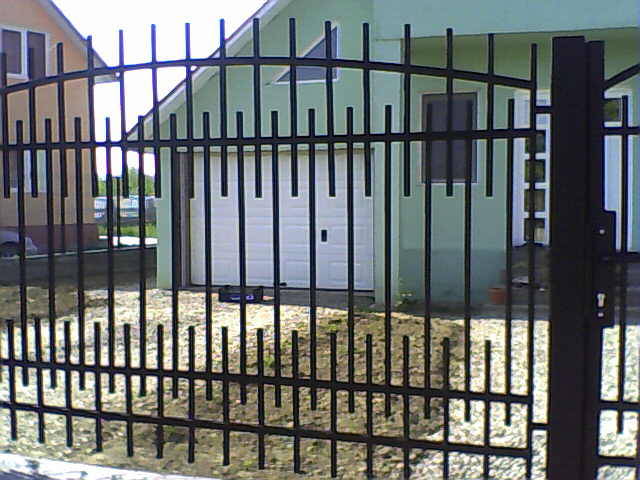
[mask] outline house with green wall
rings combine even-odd
[[[424,299],[426,274],[429,270],[431,301],[460,303],[464,297],[465,270],[470,276],[472,302],[484,302],[488,288],[503,282],[508,229],[507,196],[513,194],[511,245],[517,248],[531,239],[542,245],[549,244],[550,134],[553,124],[549,114],[539,114],[536,127],[541,132],[535,146],[521,138],[514,142],[513,184],[507,173],[507,140],[475,140],[469,150],[463,141],[451,143],[453,190],[447,193],[446,146],[433,144],[428,155],[423,141],[390,145],[372,142],[368,153],[364,145],[297,145],[263,146],[259,155],[247,139],[242,150],[215,146],[208,151],[210,202],[205,202],[205,151],[198,147],[173,153],[161,150],[162,197],[158,205],[158,287],[169,288],[174,273],[182,284],[205,284],[205,240],[211,240],[213,284],[239,284],[239,195],[243,196],[247,285],[274,285],[274,187],[278,198],[280,282],[294,288],[310,288],[310,194],[315,207],[315,287],[344,290],[348,283],[349,171],[353,173],[354,288],[375,293],[376,301],[383,301],[387,279],[393,297],[401,293]],[[640,61],[639,5],[636,0],[621,0],[609,7],[595,0],[529,1],[407,0],[392,2],[381,0],[270,0],[226,41],[226,51],[212,54],[247,57],[255,53],[252,19],[259,18],[259,55],[281,57],[290,55],[291,19],[295,19],[295,49],[298,57],[352,59],[363,59],[363,24],[368,24],[370,60],[403,64],[409,47],[411,65],[445,67],[450,60],[457,70],[487,72],[490,43],[495,47],[491,62],[496,75],[528,79],[531,71],[531,44],[537,44],[537,105],[550,105],[552,38],[560,36],[580,36],[605,42],[606,73],[609,77]],[[292,108],[292,70],[286,65],[229,65],[224,72],[217,66],[200,67],[160,102],[157,113],[160,135],[171,135],[170,117],[175,114],[178,137],[203,134],[203,113],[209,112],[209,138],[247,138],[272,135],[276,123],[279,136],[358,132],[402,131],[407,113],[411,131],[446,128],[447,84],[445,77],[412,74],[408,100],[405,96],[405,76],[400,72],[370,72],[370,103],[366,104],[362,68],[297,67],[295,104]],[[452,84],[452,127],[486,129],[492,117],[495,129],[508,127],[508,104],[513,100],[515,127],[529,127],[530,91],[497,85],[490,94],[487,82],[455,79]],[[640,84],[636,76],[607,92],[606,122],[620,125],[626,112],[631,122],[638,122]],[[606,140],[607,208],[621,211],[621,139]],[[640,195],[629,197],[629,248],[633,252],[640,247]],[[634,138],[629,142],[628,191],[640,192],[640,147]],[[465,188],[470,188],[471,223],[465,227]],[[471,151],[471,186],[464,187],[464,166]],[[425,168],[431,168],[430,199],[425,199]],[[150,135],[155,121],[150,113],[145,119],[145,132]],[[535,218],[529,219],[529,194],[535,196]],[[211,233],[205,234],[206,207],[210,208]],[[465,238],[469,243],[471,264],[465,268]],[[449,59],[445,31],[453,28]],[[239,183],[238,157],[242,160],[244,181]],[[425,265],[425,245],[430,247],[430,265]],[[385,161],[391,161],[390,178],[385,178]],[[535,176],[535,191],[530,193],[530,172]],[[406,41],[405,25],[410,25],[410,46]],[[193,198],[184,193],[194,184]],[[430,239],[425,233],[430,217]],[[488,148],[494,150],[488,165]]]

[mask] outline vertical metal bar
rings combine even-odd
[[[157,344],[157,369],[158,373],[157,378],[157,417],[162,421],[156,425],[156,458],[160,459],[163,458],[164,446],[164,432],[162,420],[164,417],[164,374],[165,370],[164,365],[164,332],[162,324],[157,324],[157,336],[156,340]]]
[[[122,233],[121,216],[121,207],[122,185],[122,177],[116,176],[115,180],[116,192],[116,196],[115,200],[116,206],[116,228],[117,246],[119,249],[122,245],[121,242]]]
[[[485,392],[487,398],[484,402],[484,406],[483,419],[484,423],[483,428],[483,443],[485,448],[491,448],[491,403],[488,399],[491,392],[491,372],[492,368],[491,361],[491,340],[486,340],[484,346],[484,360],[485,376],[484,380]],[[483,456],[483,474],[484,478],[490,478],[490,457],[486,452]],[[510,411],[511,402],[505,407]]]
[[[494,127],[495,113],[495,86],[494,82],[495,68],[495,39],[494,34],[488,34],[487,39],[487,95],[486,128],[488,132],[493,131]],[[489,138],[486,141],[486,176],[485,191],[487,197],[493,197],[493,181],[494,159],[494,144],[493,139]]]
[[[102,423],[102,395],[101,348],[101,326],[100,322],[94,322],[93,336],[94,340],[94,361],[95,365],[94,384],[94,396],[96,416],[95,423],[96,451],[101,452],[103,448]]]
[[[67,411],[65,415],[66,431],[66,443],[67,447],[73,447],[73,417],[71,411],[73,407],[72,403],[73,393],[71,362],[71,325],[70,321],[65,321],[63,335],[64,333],[64,356],[65,396],[65,407]]]
[[[119,85],[119,97],[120,117],[121,139],[122,143],[127,141],[126,114],[126,102],[125,79],[125,70],[123,69],[118,77]],[[123,190],[123,194],[125,198],[129,198],[129,186],[128,169],[127,148],[122,148],[122,168]],[[119,30],[118,35],[118,50],[119,66],[124,67],[125,63],[124,56],[124,35],[122,30]]]
[[[527,355],[528,376],[527,381],[527,394],[533,396],[534,389],[535,335],[534,329],[536,302],[536,256],[535,233],[535,161],[530,161],[529,168],[529,203],[528,207],[530,226],[530,239],[528,239],[528,292]],[[530,96],[529,124],[532,131],[537,129],[537,115],[536,111],[537,101],[538,52],[537,45],[533,43],[531,47],[530,60],[530,77],[532,85]],[[528,445],[533,445],[533,407],[528,407],[527,412]],[[534,133],[530,138],[533,151],[531,160],[536,160],[536,146],[537,134]],[[526,459],[526,468],[528,477],[532,475],[532,455],[528,455]]]
[[[259,383],[258,384],[258,398],[257,402],[258,412],[258,423],[260,430],[258,433],[258,469],[265,469],[265,451],[264,434],[263,430],[265,423],[264,394],[264,334],[263,329],[257,329],[257,363]]]
[[[59,204],[60,214],[60,250],[66,253],[66,200],[68,192],[67,151],[61,146],[58,151],[59,156],[60,194]],[[65,85],[63,80],[58,80],[56,84],[57,98],[58,140],[60,144],[66,141],[66,114]],[[90,131],[90,140],[92,144],[95,140],[95,113],[93,105],[92,77],[87,79]],[[56,47],[56,52],[57,74],[59,79],[64,73],[64,47],[63,43],[58,43]],[[92,196],[97,195],[97,181],[94,176],[95,172],[95,149],[90,150],[91,180]],[[90,70],[92,66],[88,59],[87,69]],[[50,248],[53,248],[53,244],[51,244]]]
[[[370,61],[370,32],[368,23],[363,24],[362,42],[363,80],[363,94],[364,134],[368,136],[371,132],[371,80],[370,69],[368,65]],[[365,197],[371,197],[372,193],[372,175],[371,146],[371,142],[365,142],[364,147],[364,151]]]
[[[274,317],[274,354],[275,358],[274,367],[274,373],[276,377],[281,377],[281,315],[280,264],[281,260],[280,251],[280,206],[279,175],[279,165],[278,144],[274,142],[272,146],[272,214],[273,269],[274,307],[273,313]],[[278,112],[274,110],[271,114],[271,125],[272,135],[275,140],[279,135]],[[281,407],[281,389],[279,385],[275,385],[275,404],[277,408]]]
[[[588,154],[588,129],[586,120],[589,114],[587,106],[587,51],[583,37],[554,38],[552,80],[552,113],[554,124],[551,135],[551,248],[551,350],[549,394],[551,399],[549,410],[549,448],[548,474],[551,479],[575,480],[594,477],[584,473],[585,429],[585,414],[584,393],[586,372],[584,359],[588,317],[585,306],[589,304],[586,254],[591,234],[588,227],[587,203],[588,163],[580,161],[568,162],[562,160],[567,158],[584,159]]]
[[[385,105],[385,133],[387,136],[384,146],[384,292],[384,309],[385,325],[384,329],[385,351],[384,367],[385,375],[385,384],[388,389],[391,387],[392,373],[392,284],[391,276],[392,272],[392,248],[391,244],[392,240],[391,215],[392,209],[392,143],[389,137],[392,133],[392,105]],[[385,417],[391,416],[391,396],[387,393],[385,396]]]
[[[623,433],[624,425],[624,413],[625,409],[622,403],[625,399],[626,385],[626,375],[627,351],[626,347],[627,337],[627,299],[628,277],[628,263],[622,262],[620,266],[620,287],[618,345],[618,356],[619,360],[617,380],[618,384],[618,400],[620,404],[617,411],[617,428],[618,434]],[[629,231],[628,227],[629,223],[629,135],[625,132],[621,137],[621,205],[620,212],[621,220],[620,237],[622,254],[626,254],[628,250]],[[629,126],[629,97],[624,95],[621,99],[622,126],[625,131]]]
[[[206,144],[204,150],[204,170],[203,187],[204,191],[205,249],[205,369],[207,373],[212,373],[212,322],[213,308],[212,297],[213,293],[212,284],[213,280],[212,261],[212,216],[211,185],[211,151],[208,142],[211,138],[210,123],[210,116],[208,112],[204,112],[202,121],[203,129],[203,137]],[[213,400],[212,381],[206,381],[206,400]]]
[[[55,249],[55,238],[54,234],[55,210],[53,184],[53,179],[52,136],[52,128],[51,121],[48,117],[45,121],[45,141],[46,145],[45,154],[46,188],[47,246],[48,297],[49,343],[49,362],[53,364],[56,359],[56,274]],[[52,388],[57,388],[57,375],[55,369],[50,369],[50,381]]]
[[[355,315],[354,300],[355,278],[355,250],[354,217],[355,213],[354,198],[354,144],[350,139],[347,144],[347,261],[347,315],[348,337],[348,377],[349,383],[355,383]],[[352,107],[348,107],[346,123],[347,125],[347,136],[352,137],[354,133],[354,112]],[[349,413],[355,413],[355,395],[353,390],[349,390]]]
[[[238,228],[239,254],[238,260],[239,264],[240,298],[240,372],[242,376],[246,376],[246,339],[247,329],[246,322],[247,318],[246,305],[246,281],[247,277],[246,260],[246,214],[245,181],[244,148],[243,142],[244,140],[244,121],[242,112],[236,112],[236,127],[238,143],[237,148],[237,167],[238,189],[237,193],[239,230]],[[246,388],[246,384],[240,384],[240,391],[241,403],[244,405],[247,399]]]
[[[144,123],[144,117],[138,116],[138,185],[139,243],[138,250],[139,272],[139,356],[141,368],[146,368],[147,364],[147,325],[146,312],[147,298],[146,287],[147,283],[146,276],[147,265],[146,258],[146,177],[145,169],[144,148],[143,142],[145,134]],[[140,396],[146,395],[147,376],[140,376]]]
[[[329,65],[326,69],[325,74],[326,106],[326,113],[327,135],[331,138],[328,143],[328,167],[329,197],[336,197],[335,180],[335,144],[332,138],[335,133],[334,102],[333,73],[333,67]],[[332,24],[328,20],[325,24],[325,56],[327,60],[334,59],[334,54],[332,40]]]
[[[473,140],[469,137],[465,142],[465,172],[464,195],[464,330],[465,344],[464,342],[465,358],[465,391],[470,393],[471,389],[471,263],[472,241],[472,167],[473,151],[474,145]],[[466,128],[467,132],[472,133],[474,126],[474,115],[473,101],[468,101],[466,107]],[[470,400],[467,398],[465,402],[465,421],[471,422],[471,407]]]
[[[444,447],[449,447],[450,419],[450,395],[449,395],[451,387],[450,378],[450,339],[446,337],[442,340],[443,360],[443,384],[442,388],[443,392],[443,439],[442,443]],[[449,480],[449,449],[445,448],[443,451],[443,480]]]
[[[42,367],[36,367],[37,405],[38,427],[38,443],[45,443],[45,423],[44,412],[45,404],[44,399],[43,376]],[[35,317],[34,320],[35,354],[36,362],[41,365],[43,360],[42,349],[42,334],[41,321],[40,317]]]
[[[194,137],[193,85],[192,77],[191,54],[191,31],[189,23],[185,23],[185,80],[186,112],[186,123],[187,139],[192,141]],[[194,156],[193,148],[190,142],[187,148],[187,156],[186,165],[180,170],[189,172],[187,186],[189,199],[193,199],[195,191],[194,188],[194,177],[192,173],[194,170]]]
[[[18,437],[17,433],[16,396],[15,352],[14,323],[12,319],[8,319],[6,322],[7,336],[8,363],[9,377],[9,404],[10,426],[10,434],[11,440],[15,441]]]
[[[115,291],[114,255],[113,220],[113,179],[111,149],[108,145],[106,151],[106,175],[107,215],[107,304],[108,354],[108,363],[109,367],[115,366]],[[111,131],[110,118],[105,118],[105,134],[107,146],[111,139]],[[109,376],[109,393],[115,393],[115,376],[112,372]]]
[[[0,97],[2,105],[1,117],[2,141],[3,167],[3,195],[5,199],[9,199],[11,191],[9,150],[7,148],[9,141],[9,107],[8,96],[6,89],[8,82],[7,57],[6,52],[0,52]]]
[[[25,145],[24,144],[24,128],[22,120],[16,121],[16,141],[18,172],[17,212],[18,218],[19,265],[19,289],[21,344],[21,358],[24,362],[29,360],[28,345],[28,331],[27,318],[28,310],[26,256],[25,206],[25,180],[24,175],[25,171],[24,160]],[[22,381],[24,387],[29,385],[28,369],[22,368]]]
[[[178,135],[177,130],[177,119],[176,114],[170,114],[170,137],[172,144],[170,155],[171,201],[171,223],[172,231],[171,240],[172,244],[171,283],[172,353],[172,371],[175,376],[179,368],[179,291],[182,265],[180,261],[182,253],[181,236],[181,228],[180,207],[182,202],[180,188],[181,183],[180,178],[182,170],[179,164],[180,161],[177,146]],[[178,378],[173,375],[172,382],[172,395],[174,399],[178,398]]]
[[[425,181],[424,202],[424,293],[425,300],[424,309],[423,338],[424,364],[424,382],[425,393],[423,405],[424,415],[427,419],[431,419],[430,398],[428,392],[431,387],[431,318],[432,314],[431,297],[431,284],[432,280],[431,276],[432,234],[432,154],[432,145],[431,141],[426,141],[423,146],[425,154],[424,153],[423,173]],[[433,119],[433,106],[428,104],[426,110],[426,114],[424,130],[427,137],[432,131]]]
[[[87,87],[89,118],[89,131],[90,143],[94,146],[96,141],[95,122],[95,94],[94,90],[95,84],[95,77],[93,73],[95,68],[94,50],[92,44],[92,36],[88,36],[86,42],[87,66]],[[90,158],[91,177],[92,187],[92,197],[98,196],[98,181],[96,161],[96,155],[95,148],[92,148]],[[63,236],[63,245],[66,240]],[[63,122],[65,121],[63,111]],[[63,224],[62,222],[64,232],[64,221]]]
[[[298,331],[294,330],[292,333],[292,377],[295,382],[299,379],[299,350]],[[299,412],[300,408],[299,391],[297,384],[294,384],[293,389],[293,397],[292,401],[293,425],[294,431],[297,433],[300,428],[300,417]],[[293,454],[294,473],[302,474],[300,463],[300,436],[296,434],[294,437]]]
[[[59,79],[56,84],[57,98],[58,132],[59,143],[66,141],[66,113],[65,90],[64,80]],[[60,42],[56,46],[56,73],[58,77],[64,74],[64,44]],[[60,157],[61,176],[66,177],[66,162],[62,161],[64,151],[61,146],[59,153]],[[61,183],[61,196],[66,197],[67,195],[67,185]]]
[[[412,99],[411,90],[411,76],[410,69],[412,60],[411,57],[411,25],[407,23],[404,27],[404,65],[406,69],[403,75],[404,79],[403,89],[404,109],[403,113],[404,119],[403,123],[404,129],[404,134],[407,135],[411,132],[411,103]],[[404,151],[403,156],[404,163],[403,167],[404,179],[404,196],[408,198],[411,194],[411,143],[408,139],[403,142]]]
[[[605,292],[608,298],[614,298],[615,292],[614,265],[600,264],[599,259],[614,252],[616,247],[616,229],[615,214],[605,210],[605,138],[603,133],[604,119],[605,64],[604,49],[604,42],[587,42],[588,68],[588,111],[584,118],[587,122],[589,185],[588,195],[589,211],[589,226],[586,249],[593,262],[586,262],[587,280],[587,291],[584,299],[586,324],[586,355],[582,366],[584,378],[583,402],[586,415],[583,419],[584,434],[582,439],[584,448],[582,452],[585,458],[581,478],[593,477],[597,475],[599,465],[598,458],[593,454],[599,450],[600,426],[600,391],[602,383],[603,327],[614,325],[615,301],[609,303],[605,311],[596,313],[596,299],[595,292]]]
[[[151,66],[152,88],[152,113],[154,153],[155,166],[154,170],[155,174],[155,181],[154,190],[156,198],[161,198],[162,194],[162,188],[160,148],[158,142],[160,139],[160,124],[158,84],[157,63],[157,52],[156,29],[156,25],[152,23],[150,32],[151,36]]]
[[[310,376],[313,384],[317,379],[317,330],[316,326],[317,318],[317,292],[316,265],[317,261],[316,250],[316,239],[317,235],[316,222],[316,144],[310,141],[309,146],[308,172],[309,182],[309,250],[310,254],[309,271],[309,280],[310,284],[309,293],[309,322],[310,344]],[[310,140],[315,137],[316,132],[315,109],[309,109],[308,114],[308,128]],[[317,406],[317,390],[313,386],[310,390],[311,410],[316,410]]]
[[[405,479],[409,479],[411,475],[410,454],[411,449],[407,446],[410,439],[410,432],[411,428],[410,419],[410,397],[406,392],[402,394],[403,402],[403,443],[403,471]],[[410,387],[410,353],[409,336],[403,336],[403,366],[402,370],[403,380],[403,387],[408,390]]]
[[[297,57],[296,23],[295,18],[290,18],[289,23],[289,56],[291,60],[290,71],[289,99],[290,109],[290,133],[292,139],[298,137],[298,104],[297,81],[297,69],[293,64]],[[291,197],[298,197],[298,186],[299,182],[298,175],[298,143],[291,143]]]
[[[447,133],[446,148],[446,196],[453,196],[453,146],[452,142],[453,120],[453,88],[454,84],[453,67],[453,33],[452,29],[447,29],[446,34],[446,86],[447,108],[446,129]]]
[[[226,58],[226,48],[225,23],[222,18],[220,21],[220,45],[219,49],[220,55],[220,67],[219,84],[220,106],[219,112],[220,118],[220,136],[222,140],[226,139],[228,134],[227,103],[227,66],[225,62]],[[223,144],[220,148],[221,152],[221,197],[228,197],[228,159],[227,155],[228,149],[227,145]]]
[[[75,150],[75,182],[76,224],[77,287],[78,334],[79,362],[81,365],[85,365],[85,349],[86,345],[85,336],[85,270],[84,247],[84,206],[83,151],[78,146]],[[74,117],[74,137],[77,142],[82,138],[81,121],[80,117]],[[48,146],[51,142],[51,122],[47,121],[45,128],[46,143]],[[83,371],[79,373],[80,383],[80,390],[85,390],[85,375]],[[50,152],[47,152],[47,157],[50,157]]]
[[[194,463],[195,459],[195,445],[196,441],[195,434],[195,429],[193,425],[196,417],[195,406],[195,381],[194,377],[195,369],[195,327],[191,325],[188,329],[188,413],[188,418],[191,423],[188,432],[188,463]]]
[[[506,202],[506,225],[505,254],[506,272],[505,276],[506,290],[505,313],[505,390],[506,394],[511,394],[512,386],[512,343],[513,321],[513,242],[514,204],[514,139],[510,137],[507,141]],[[507,129],[512,130],[515,124],[515,99],[509,99],[508,104],[508,112]],[[510,427],[512,416],[512,405],[508,404],[506,414],[506,424]]]
[[[131,325],[127,323],[123,327],[123,334],[125,361],[124,370],[125,368],[125,410],[128,418],[126,422],[126,449],[128,457],[132,457],[134,453],[133,432],[133,425],[131,418],[133,415],[132,402],[131,367]]]
[[[229,371],[228,333],[228,327],[221,327],[221,345],[222,367],[223,378],[222,387],[223,427],[224,425],[223,436],[223,465],[230,465],[230,431],[228,427],[230,423],[229,400],[229,383],[228,379]]]
[[[36,89],[31,82],[28,88],[28,106],[29,128],[29,142],[32,147],[29,151],[30,153],[30,182],[31,198],[38,198],[38,171],[37,150],[32,146],[37,143],[37,120],[36,97]],[[29,47],[27,56],[28,74],[28,78],[33,80],[33,49]]]
[[[330,333],[330,378],[331,384],[330,417],[330,431],[333,437],[330,442],[331,448],[330,458],[331,466],[331,478],[337,478],[337,442],[334,437],[338,434],[337,427],[337,384],[337,336],[335,332]]]
[[[262,135],[262,119],[261,112],[262,108],[261,103],[261,64],[255,63],[253,67],[253,85],[254,117],[254,137],[259,139]],[[262,149],[261,144],[257,143],[255,147],[254,168],[255,198],[262,198]],[[253,23],[253,59],[260,59],[260,22],[259,18],[254,18]]]
[[[374,478],[373,461],[373,447],[372,438],[374,434],[373,427],[373,395],[370,389],[366,391],[366,434],[369,440],[366,446],[367,453],[366,456],[366,470],[367,478]],[[373,385],[373,348],[372,335],[367,333],[365,341],[365,355],[366,383],[369,387]]]

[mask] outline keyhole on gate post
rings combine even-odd
[[[328,239],[328,232],[326,229],[322,229],[321,232],[321,242],[322,242],[326,243]]]
[[[606,294],[601,292],[600,292],[596,294],[597,308],[599,310],[597,313],[597,317],[600,318],[604,318],[605,314],[603,310],[605,309],[606,299]]]

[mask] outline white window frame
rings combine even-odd
[[[38,186],[38,192],[46,192],[47,186],[46,156],[44,151],[36,150],[37,165],[38,171],[37,178]],[[24,189],[25,193],[30,193],[31,191],[31,153],[30,149],[23,152],[24,172],[23,178],[24,180]],[[10,187],[10,191],[17,193],[19,188],[17,187]]]
[[[50,74],[49,68],[50,58],[50,33],[23,27],[19,27],[11,25],[0,24],[0,34],[3,29],[18,32],[21,34],[21,46],[22,48],[21,57],[22,62],[21,67],[21,73],[8,73],[7,76],[9,79],[22,80],[28,80],[28,32],[45,35],[45,77]],[[0,35],[0,52],[3,51],[2,40],[2,36]]]
[[[628,243],[627,248],[630,249],[633,244],[634,233],[633,222],[634,217],[633,200],[633,181],[635,173],[634,168],[634,142],[631,136],[628,140],[628,172],[629,182],[628,186],[629,196],[629,203],[627,207],[628,213]],[[626,95],[628,98],[628,120],[630,123],[634,117],[634,92],[632,88],[618,87],[609,89],[605,93],[605,100],[614,99],[621,99]],[[622,192],[620,187],[621,179],[621,175],[612,186],[607,186],[614,189],[609,192],[605,189],[605,208],[614,212],[614,209],[606,202],[608,195],[613,195],[621,207],[621,196]],[[612,151],[607,149],[607,144],[612,143],[622,145],[622,137],[610,137],[606,136],[604,141],[605,151],[605,179],[607,174],[607,161]],[[616,230],[617,232],[616,245],[617,250],[621,248],[621,218],[617,215],[616,222]],[[617,127],[622,126],[622,121],[617,121],[613,122],[605,122],[605,127]]]
[[[335,52],[334,54],[337,59],[342,55],[342,46],[341,25],[336,22],[332,22],[332,31],[336,29],[336,45],[333,45]],[[272,85],[289,85],[291,81],[281,81],[280,78],[291,70],[291,67],[286,66],[274,76],[271,82]],[[306,49],[296,56],[299,58],[303,58],[320,43],[325,39],[325,33],[315,38]],[[314,80],[297,80],[296,84],[312,84],[325,83],[326,79],[318,79]],[[341,68],[334,68],[335,74],[335,78],[332,78],[332,82],[336,82],[340,80],[341,72]]]
[[[514,182],[513,245],[518,246],[525,243],[525,235],[524,222],[528,217],[528,212],[524,200],[524,193],[529,187],[529,183],[524,181],[525,177],[524,169],[526,164],[525,141],[517,138],[514,143]],[[546,140],[546,149],[544,153],[535,153],[534,158],[545,159],[545,182],[537,182],[537,188],[545,189],[545,212],[536,212],[535,218],[545,219],[545,236],[543,244],[548,245],[550,241],[550,225],[551,149],[551,137],[552,119],[550,115],[537,115],[537,129],[545,130]],[[519,91],[514,94],[515,102],[515,128],[527,128],[529,124],[528,109],[524,107],[529,99],[528,92]],[[629,236],[629,247],[633,244],[634,232],[632,227],[634,215],[632,196],[632,184],[635,173],[634,168],[634,146],[633,141],[629,141],[629,183],[630,201],[628,206]],[[632,88],[612,88],[605,93],[605,99],[616,99],[629,96],[629,121],[634,117],[633,102],[635,97]],[[538,105],[550,105],[550,90],[538,90]],[[620,199],[619,181],[613,184],[615,197]],[[604,126],[620,126],[622,122],[606,122]],[[606,144],[610,141],[618,141],[605,139],[605,158],[608,158]],[[618,235],[617,244],[620,248],[620,238]]]
[[[515,139],[514,144],[514,165],[513,234],[513,246],[519,246],[525,244],[525,222],[529,217],[528,207],[525,203],[525,193],[530,187],[529,182],[525,182],[525,168],[528,154],[532,160],[540,159],[545,161],[545,182],[536,182],[536,188],[545,190],[545,210],[541,212],[535,212],[535,219],[545,219],[545,233],[542,245],[548,245],[550,240],[550,213],[549,209],[550,203],[550,190],[551,130],[551,121],[549,115],[536,115],[537,121],[536,128],[545,131],[546,148],[544,152],[536,153],[534,144],[533,155],[525,153],[525,139]],[[515,95],[515,128],[529,128],[529,110],[527,106],[529,101],[529,92],[517,91]],[[550,90],[542,89],[537,92],[538,105],[550,105]]]

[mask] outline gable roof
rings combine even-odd
[[[265,0],[264,4],[253,14],[246,19],[226,40],[226,50],[227,56],[234,55],[252,40],[251,33],[253,20],[257,18],[261,20],[261,29],[266,25],[294,0]],[[168,116],[167,111],[172,111],[178,108],[182,102],[181,95],[186,88],[186,78],[178,83],[173,89],[158,102],[158,114],[161,124]],[[216,73],[217,69],[210,67],[198,67],[192,73],[192,90],[194,94]],[[153,112],[153,107],[144,116],[145,131],[149,132],[147,125],[151,120]],[[137,122],[127,133],[128,137],[137,131]],[[218,47],[208,58],[219,56],[220,52]]]
[[[86,38],[82,36],[82,35],[54,2],[54,0],[36,0],[50,16],[62,29],[82,52],[86,52]],[[95,50],[93,50],[95,63],[95,66],[101,68],[107,67],[106,63]],[[115,81],[117,77],[114,75],[106,75],[102,76],[96,77],[96,83]]]

